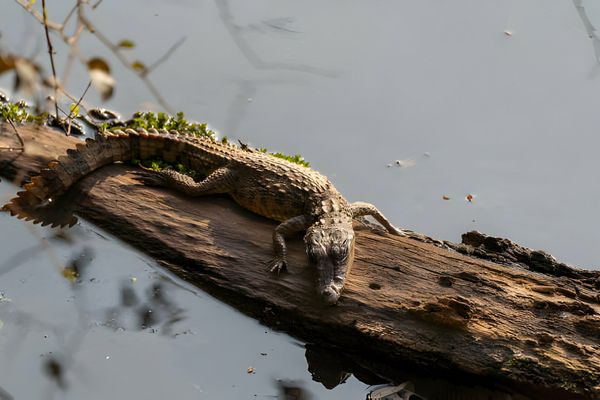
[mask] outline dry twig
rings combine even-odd
[[[9,117],[7,121],[11,126],[12,127],[19,142],[21,146],[22,147],[0,147],[0,150],[11,151],[19,151],[23,152],[25,147],[24,142],[17,129],[13,122]]]
[[[58,83],[56,75],[56,71],[53,54],[53,48],[49,34],[48,20],[47,16],[46,1],[42,0],[43,17],[43,21],[48,50],[50,58],[51,65],[53,77],[54,99],[55,111],[57,120],[59,117],[58,113],[57,94],[57,89]]]

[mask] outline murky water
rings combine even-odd
[[[332,2],[302,1],[165,1],[131,0],[125,3],[105,0],[89,16],[100,32],[115,42],[129,38],[137,44],[127,55],[150,65],[183,37],[186,41],[148,76],[174,110],[183,110],[189,118],[207,121],[222,134],[275,150],[303,154],[315,168],[328,175],[349,199],[374,202],[394,223],[443,239],[458,241],[461,233],[472,229],[513,239],[524,245],[547,250],[562,261],[598,270],[598,222],[600,149],[600,66],[581,18],[572,1],[367,1]],[[112,240],[102,238],[86,224],[77,228],[75,246],[52,240],[53,257],[39,247],[41,238],[53,234],[1,216],[2,261],[24,261],[0,277],[0,290],[13,301],[1,304],[0,386],[17,398],[37,398],[55,389],[56,381],[37,379],[51,352],[69,365],[64,379],[70,398],[130,397],[163,398],[177,390],[177,398],[249,398],[277,395],[276,378],[302,381],[317,398],[363,398],[367,386],[353,379],[331,392],[309,381],[303,349],[286,336],[273,333],[155,268],[151,262]],[[110,62],[117,84],[114,98],[104,104],[93,90],[85,97],[88,104],[116,109],[127,115],[139,109],[161,109],[147,87],[129,71],[93,36],[83,35],[80,46],[84,57],[101,56]],[[47,66],[42,27],[13,2],[6,2],[0,9],[0,44],[3,50],[28,55]],[[162,333],[169,311],[152,328],[138,329],[135,311],[152,300],[148,290],[160,282],[176,309],[182,308],[185,318]],[[83,246],[80,236],[96,250],[87,281],[74,289],[48,259],[67,260]],[[106,324],[107,313],[119,305],[124,286],[133,290],[138,301],[122,327]],[[77,65],[68,82],[69,91],[79,96],[87,84],[86,70]],[[59,20],[67,14],[71,2],[50,2],[50,17]],[[586,12],[592,24],[600,27],[600,6],[585,0]],[[55,39],[59,72],[65,68],[66,48]],[[13,76],[0,75],[0,87],[11,88]],[[1,186],[6,195],[15,189]],[[257,373],[246,373],[251,365]]]

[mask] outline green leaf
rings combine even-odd
[[[135,43],[131,40],[127,39],[122,39],[118,44],[119,47],[125,49],[131,49],[135,47]]]
[[[79,116],[79,106],[77,104],[73,103],[74,104],[71,104],[69,108],[70,114],[71,114],[75,116]]]
[[[140,61],[136,61],[132,63],[131,66],[135,71],[139,73],[143,73],[147,71],[147,67]]]

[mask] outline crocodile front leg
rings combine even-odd
[[[377,208],[373,205],[369,203],[363,202],[355,202],[350,205],[350,209],[352,213],[352,218],[355,218],[368,215],[376,219],[381,225],[385,227],[387,231],[391,234],[401,236],[405,236],[404,232],[400,229],[393,226]]]
[[[302,215],[288,219],[276,227],[273,234],[273,244],[275,255],[274,259],[268,264],[270,272],[275,272],[278,274],[287,268],[287,247],[285,242],[285,238],[302,231],[306,230],[308,227],[307,219]]]
[[[136,179],[146,185],[152,186],[169,187],[184,193],[189,196],[199,196],[213,194],[228,193],[234,188],[235,180],[235,173],[227,167],[222,167],[213,172],[201,182],[196,182],[189,176],[170,169],[166,169],[159,171],[144,168],[144,171],[135,171]]]

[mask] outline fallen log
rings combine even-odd
[[[474,232],[465,235],[461,244],[438,241],[415,233],[405,238],[376,233],[357,225],[355,263],[338,306],[330,307],[321,304],[315,292],[315,272],[308,268],[301,237],[290,241],[289,272],[278,277],[266,272],[265,263],[272,255],[272,230],[276,223],[242,209],[225,196],[187,198],[168,190],[147,187],[137,183],[130,172],[137,167],[115,164],[95,172],[81,181],[67,194],[64,207],[72,206],[77,214],[151,255],[164,267],[268,325],[285,331],[306,341],[335,348],[347,357],[377,374],[392,380],[406,378],[408,371],[425,371],[456,379],[477,377],[478,382],[499,383],[526,395],[543,398],[600,398],[600,272],[576,269],[560,263],[545,253],[524,248],[504,239],[490,237]],[[79,141],[47,128],[30,125],[16,127],[26,147],[22,153],[16,150],[20,145],[12,126],[3,123],[0,127],[0,146],[14,151],[0,150],[0,175],[18,182]]]

